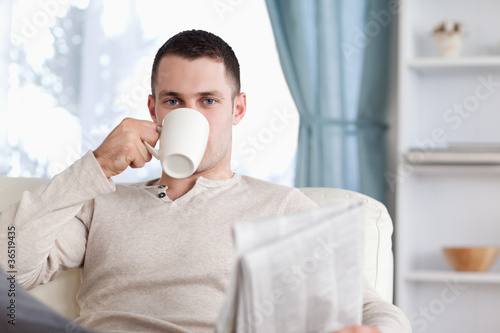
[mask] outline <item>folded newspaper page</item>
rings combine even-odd
[[[356,203],[326,207],[291,215],[235,224],[234,231],[237,259],[226,295],[226,299],[216,325],[216,333],[236,332],[253,332],[257,333],[276,332],[333,332],[349,326],[362,324],[363,242],[364,210],[361,203]]]

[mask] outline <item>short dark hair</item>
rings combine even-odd
[[[178,56],[192,60],[203,57],[207,57],[216,61],[224,63],[227,79],[233,84],[232,99],[239,93],[241,88],[240,81],[240,72],[239,63],[233,50],[226,42],[219,37],[209,32],[201,30],[188,30],[176,34],[164,43],[157,52],[152,66],[151,83],[152,95],[155,96],[155,88],[157,81],[159,63],[163,57],[170,55]]]

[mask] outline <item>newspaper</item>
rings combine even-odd
[[[326,207],[291,215],[235,224],[234,231],[237,258],[226,295],[226,299],[216,324],[216,333],[236,332],[241,333],[254,332],[258,333],[275,332],[333,332],[352,325],[360,325],[362,320],[363,244],[364,209],[361,203],[356,203]]]

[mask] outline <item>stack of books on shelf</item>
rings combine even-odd
[[[424,150],[422,149],[410,149],[406,156],[406,160],[411,164],[418,164],[425,165],[429,164],[433,165],[440,164],[463,165],[500,165],[500,144],[451,144],[445,148]]]

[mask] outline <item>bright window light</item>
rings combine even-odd
[[[62,1],[12,0],[0,6],[1,16],[10,19],[0,22],[0,31],[10,31],[10,39],[0,39],[5,62],[0,63],[0,72],[9,73],[5,92],[0,92],[0,143],[3,148],[0,155],[0,175],[50,177],[63,170],[90,149],[96,149],[109,132],[125,117],[149,119],[147,104],[151,65],[157,49],[171,36],[183,30],[203,29],[217,34],[232,46],[240,62],[242,88],[247,94],[248,109],[244,119],[233,131],[233,152],[232,169],[237,172],[287,185],[293,185],[294,165],[299,117],[282,73],[271,27],[264,0],[254,1],[200,0],[192,1],[114,0],[98,1]],[[161,170],[158,162],[154,160],[141,170],[129,169],[114,180],[131,182],[159,177]]]

